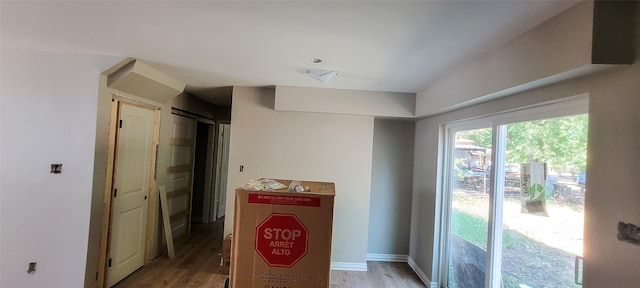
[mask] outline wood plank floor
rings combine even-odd
[[[153,260],[150,264],[140,269],[116,285],[115,288],[125,288],[129,287],[142,288],[146,287],[205,288],[222,288],[227,275],[221,274],[219,266],[219,256],[222,244],[222,220],[212,224],[192,224],[192,235],[186,242],[176,244],[176,258],[169,260],[166,255],[162,255]],[[378,262],[368,262],[368,271],[364,272],[344,271],[331,271],[331,287],[358,288],[396,287],[403,288],[426,287],[406,263]]]
[[[426,287],[407,263],[389,262],[380,262],[368,261],[368,271],[359,272],[353,271],[331,271],[331,288],[341,287],[350,288],[357,288],[372,287],[379,288],[388,287],[409,288]]]

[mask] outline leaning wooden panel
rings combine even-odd
[[[168,209],[167,200],[165,189],[165,186],[161,186],[159,190],[160,190],[160,197],[162,213],[163,223],[163,228],[165,232],[165,236],[167,244],[168,253],[169,259],[173,259],[175,256],[174,246],[172,232],[171,223]]]

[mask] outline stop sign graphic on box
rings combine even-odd
[[[308,230],[295,214],[273,213],[264,220],[256,229],[256,234],[255,249],[262,258],[269,266],[278,267],[292,267],[307,254],[309,234]]]

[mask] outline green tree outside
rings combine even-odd
[[[581,115],[507,124],[507,144],[506,161],[510,163],[520,163],[536,161],[546,162],[550,169],[557,171],[566,171],[575,173],[584,172],[586,168],[586,151],[588,128],[588,114]],[[475,141],[478,146],[490,148],[492,135],[490,129],[480,129],[459,132],[460,137]]]

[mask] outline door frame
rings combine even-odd
[[[215,182],[215,170],[217,143],[216,139],[217,135],[216,133],[219,122],[216,120],[212,119],[193,113],[175,108],[171,108],[171,114],[181,116],[195,120],[196,122],[194,141],[197,139],[197,124],[202,123],[208,125],[208,135],[205,171],[206,176],[205,181],[205,191],[203,195],[202,206],[202,223],[210,223],[214,221],[210,216],[214,207],[211,206],[215,197],[215,192],[214,188],[217,184]],[[191,220],[191,212],[193,205],[193,185],[195,169],[195,159],[193,159],[191,193],[189,201],[190,206],[188,223],[187,236],[190,232]],[[194,145],[194,153],[193,157],[195,158],[195,151],[196,147]]]
[[[230,128],[231,123],[227,121],[222,121],[217,124],[216,130],[216,148],[215,179],[214,196],[211,203],[215,207],[214,211],[211,215],[211,222],[216,221],[222,217],[217,217],[220,213],[219,209],[220,203],[220,198],[223,193],[227,193],[226,189],[221,189],[220,185],[222,178],[222,172],[224,153],[224,148],[230,144]],[[224,135],[224,125],[229,125],[229,130],[227,134],[228,135]]]
[[[117,149],[118,120],[121,105],[124,104],[154,111],[154,127],[151,162],[149,190],[149,201],[147,201],[147,221],[146,225],[144,262],[143,266],[149,264],[153,254],[153,250],[155,227],[154,223],[156,212],[156,202],[158,197],[157,188],[157,168],[158,148],[160,128],[160,116],[161,112],[160,107],[150,104],[126,98],[112,93],[110,112],[106,170],[105,185],[103,194],[102,221],[98,260],[98,267],[96,275],[97,288],[105,287],[108,280],[108,261],[111,232],[112,210],[112,198],[115,170],[115,164]]]
[[[436,232],[434,236],[434,266],[438,284],[443,287],[448,287],[448,269],[451,199],[452,179],[451,174],[453,155],[451,144],[455,142],[454,135],[458,131],[482,128],[492,128],[492,174],[495,179],[504,179],[504,155],[498,155],[497,150],[504,150],[506,146],[506,125],[513,123],[581,114],[589,114],[589,93],[579,95],[519,108],[441,124],[440,128],[439,159],[437,176],[438,182],[436,202]],[[488,243],[486,264],[485,287],[500,287],[501,264],[499,260],[501,253],[502,228],[492,223],[502,223],[502,198],[503,186],[500,181],[496,181],[492,179],[489,194]]]

